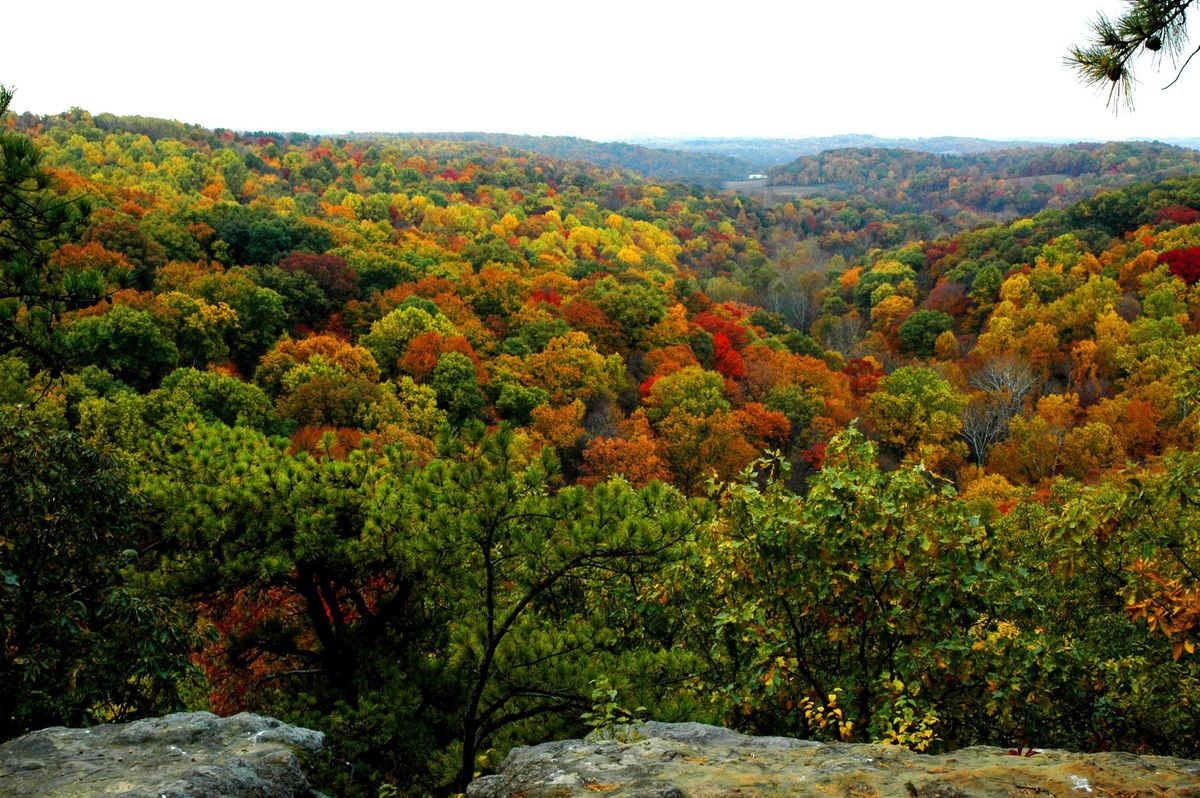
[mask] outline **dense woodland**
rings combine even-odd
[[[964,155],[875,148],[836,149],[807,156],[769,170],[772,185],[803,186],[829,196],[860,196],[891,212],[930,213],[950,218],[962,212],[1002,214],[1007,216],[1030,215],[1047,208],[1063,209],[1104,189],[1125,187],[1134,182],[1200,174],[1200,151],[1157,143],[1126,142],[1009,149]]]
[[[765,171],[766,165],[758,165],[761,159],[744,160],[719,152],[697,151],[685,146],[675,147],[655,147],[623,142],[600,142],[565,136],[539,136],[489,133],[424,133],[414,137],[445,140],[479,142],[568,161],[582,161],[608,170],[632,171],[643,177],[663,181],[697,183],[710,187],[719,187],[723,182],[744,179],[751,173]]]
[[[953,157],[892,150],[834,151],[781,168],[772,179],[853,184],[855,191],[766,206],[731,193],[645,179],[629,168],[559,160],[490,141],[233,132],[76,110],[53,117],[9,114],[0,133],[0,677],[0,739],[42,726],[126,719],[184,707],[259,711],[325,731],[332,746],[319,780],[334,795],[453,794],[512,746],[608,726],[638,714],[820,739],[880,740],[929,751],[980,743],[1200,756],[1200,454],[1200,185],[1196,153],[1160,145],[1102,145]]]

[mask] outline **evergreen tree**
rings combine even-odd
[[[13,90],[0,84],[0,355],[15,352],[23,354],[39,365],[56,366],[59,361],[51,334],[60,313],[70,307],[97,301],[106,292],[106,276],[101,269],[53,270],[48,263],[53,244],[73,228],[87,211],[86,204],[56,191],[52,176],[40,167],[41,153],[28,137],[4,129],[3,122],[13,95]]]
[[[1092,37],[1085,45],[1072,48],[1066,60],[1078,73],[1081,80],[1088,85],[1110,85],[1109,103],[1117,101],[1131,108],[1134,77],[1133,62],[1148,53],[1154,63],[1160,64],[1165,52],[1176,65],[1188,46],[1187,23],[1186,15],[1195,0],[1128,0],[1126,12],[1114,19],[1101,14],[1092,24]],[[1199,48],[1190,53],[1169,85],[1173,85]]]
[[[141,502],[129,483],[129,476],[115,458],[84,443],[79,436],[17,411],[2,410],[0,417],[0,650],[0,741],[43,726],[125,720],[180,708],[181,678],[190,670],[186,659],[192,642],[186,619],[173,603],[144,588],[132,569],[153,546],[151,529],[142,522]]]

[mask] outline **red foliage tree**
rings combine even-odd
[[[714,352],[713,363],[714,369],[727,379],[736,379],[745,375],[745,368],[741,355],[733,346],[728,336],[723,332],[718,332],[713,335]]]
[[[802,452],[801,456],[806,463],[814,470],[820,470],[823,466],[826,453],[827,444],[823,442],[818,442]]]
[[[752,402],[733,412],[734,417],[747,441],[753,446],[759,449],[786,444],[791,430],[790,422],[783,413],[769,409],[760,403]]]
[[[747,339],[746,331],[742,325],[735,321],[722,317],[711,311],[705,310],[696,314],[692,319],[695,324],[714,336],[724,334],[729,342],[734,348],[739,349],[746,345]]]
[[[292,252],[281,260],[279,264],[280,268],[289,273],[302,272],[308,274],[324,293],[332,306],[339,307],[356,294],[358,289],[358,275],[341,256],[329,254],[316,254],[304,252]]]
[[[1156,221],[1159,223],[1169,222],[1173,225],[1183,225],[1195,223],[1200,217],[1200,211],[1184,205],[1174,204],[1161,208],[1156,215]]]
[[[627,343],[626,337],[618,324],[608,317],[600,307],[591,301],[582,297],[576,297],[563,307],[563,318],[575,329],[587,333],[592,342],[602,351],[609,352],[616,351]]]
[[[418,382],[428,382],[441,355],[450,352],[457,352],[468,357],[475,366],[477,380],[482,384],[487,383],[487,372],[481,360],[465,337],[460,335],[446,337],[434,330],[429,330],[414,337],[399,362],[400,370],[410,375]]]
[[[1159,256],[1159,263],[1168,263],[1171,273],[1177,276],[1190,286],[1200,280],[1200,246],[1163,252]]]
[[[85,244],[95,242],[101,244],[105,250],[122,254],[134,267],[134,283],[138,288],[149,289],[153,283],[156,270],[167,263],[166,251],[162,245],[150,238],[134,223],[124,219],[112,219],[96,225],[86,232],[83,238]]]
[[[650,350],[645,355],[645,365],[648,371],[660,377],[688,367],[694,367],[700,365],[690,347],[685,344],[675,344]]]
[[[850,388],[855,395],[861,397],[874,392],[883,376],[883,372],[879,363],[872,358],[854,358],[849,360],[842,371],[850,379]]]
[[[642,382],[639,387],[639,392],[642,400],[644,401],[649,395],[655,383],[659,381],[663,375],[661,374],[654,374]]]
[[[965,312],[969,304],[966,295],[966,287],[963,283],[940,281],[929,293],[924,304],[925,308],[931,310],[939,310],[957,318],[961,317]]]
[[[231,596],[226,596],[201,605],[202,614],[207,618],[216,634],[193,657],[193,662],[204,674],[210,690],[209,703],[213,710],[222,714],[231,714],[247,709],[251,702],[251,692],[265,677],[294,665],[288,658],[269,654],[238,642],[247,639],[266,621],[300,611],[299,601],[295,594],[281,587],[271,587],[262,592],[241,589]]]
[[[642,487],[654,481],[667,481],[671,477],[662,444],[654,436],[644,415],[639,412],[635,417],[621,423],[621,437],[592,439],[583,450],[580,484],[593,485],[606,480],[615,475],[621,475],[636,487]]]
[[[561,295],[553,288],[548,286],[539,289],[531,295],[531,299],[536,303],[544,302],[555,307],[560,307],[562,302]]]

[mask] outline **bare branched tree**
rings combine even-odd
[[[1011,420],[1023,410],[1025,399],[1036,384],[1036,372],[1026,363],[1013,355],[990,359],[970,377],[969,384],[978,391],[961,413],[962,435],[971,448],[977,462],[983,464],[991,447],[1007,437]]]
[[[1016,356],[1007,355],[1001,357],[990,359],[977,371],[972,375],[969,382],[972,387],[985,392],[1004,404],[1010,418],[1022,410],[1025,399],[1036,383],[1037,375],[1029,365]]]

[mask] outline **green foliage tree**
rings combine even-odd
[[[41,167],[41,153],[27,136],[7,130],[4,123],[13,94],[11,89],[0,85],[0,354],[19,352],[41,366],[59,366],[60,359],[52,333],[61,314],[67,309],[96,301],[108,290],[110,282],[100,269],[82,269],[57,272],[49,268],[49,256],[55,243],[72,230],[86,213],[86,205],[56,190],[53,177]]]
[[[869,396],[867,418],[871,421],[883,441],[908,456],[923,455],[933,464],[963,447],[957,437],[961,429],[960,415],[967,401],[949,383],[930,368],[905,366],[880,380],[879,390]]]
[[[970,296],[981,304],[990,304],[998,297],[1000,288],[1003,283],[1003,274],[999,266],[990,262],[978,270],[971,284]]]
[[[653,383],[647,396],[647,415],[654,422],[660,421],[676,410],[695,416],[706,416],[716,412],[729,410],[730,405],[723,395],[724,381],[719,373],[691,366],[662,377]]]
[[[548,403],[549,397],[546,391],[536,388],[530,388],[516,383],[506,382],[501,385],[495,402],[497,410],[501,413],[503,417],[519,424],[529,425],[531,418],[530,413],[535,408]]]
[[[180,393],[196,406],[208,420],[221,422],[229,426],[243,425],[265,432],[276,430],[278,420],[269,398],[258,386],[213,371],[201,371],[191,368],[182,368],[174,371],[163,379],[160,386],[160,392]]]
[[[148,290],[153,284],[157,269],[166,263],[166,251],[162,245],[146,236],[139,226],[128,220],[111,220],[91,227],[84,236],[84,242],[98,242],[108,250],[124,255],[133,266],[132,284],[142,290]]]
[[[453,324],[440,313],[431,313],[420,307],[408,306],[396,309],[371,325],[370,332],[362,337],[359,343],[373,354],[385,376],[394,376],[397,372],[397,363],[411,341],[423,332],[434,330],[448,337],[458,333]]]
[[[1169,641],[1174,661],[1191,654],[1194,662],[1200,631],[1200,511],[1200,499],[1195,491],[1200,474],[1200,454],[1189,451],[1173,453],[1165,459],[1162,468],[1132,478],[1129,491],[1096,486],[1079,497],[1070,511],[1063,510],[1064,533],[1073,544],[1102,547],[1117,557],[1113,564],[1124,572],[1119,582],[1127,600],[1125,608],[1132,617],[1146,620],[1149,630]],[[1138,555],[1129,560],[1126,550]]]
[[[368,527],[366,502],[373,485],[386,482],[384,454],[374,450],[355,452],[345,461],[287,455],[283,441],[271,440],[249,428],[202,423],[174,432],[168,465],[161,473],[148,475],[145,492],[167,516],[167,568],[177,589],[228,599],[239,590],[251,589],[264,596],[275,587],[295,601],[282,609],[296,609],[296,615],[285,620],[267,613],[235,642],[244,651],[260,651],[311,663],[337,694],[351,698],[358,689],[356,636],[362,628],[382,627],[411,587],[392,565],[358,557]],[[377,603],[367,601],[365,580],[371,575],[391,574]]]
[[[662,670],[664,651],[656,657],[630,650],[630,641],[639,638],[633,621],[622,612],[610,613],[607,606],[620,583],[654,579],[667,564],[679,558],[700,517],[677,492],[658,483],[639,491],[620,481],[601,484],[590,491],[575,486],[556,490],[557,466],[548,448],[535,462],[519,462],[508,430],[484,437],[479,424],[458,437],[443,439],[441,456],[417,475],[410,498],[395,494],[383,509],[388,545],[399,548],[395,556],[429,577],[429,596],[436,596],[450,632],[442,655],[458,670],[462,700],[456,709],[459,763],[454,785],[462,790],[474,775],[477,754],[513,724],[545,723],[552,714],[586,710],[589,681],[604,674],[649,677]]]
[[[244,270],[233,270],[224,273],[208,275],[197,280],[192,287],[193,291],[213,305],[225,304],[236,313],[236,324],[226,328],[227,344],[231,360],[242,374],[252,374],[258,361],[278,339],[286,327],[287,313],[282,297],[274,291],[256,284]]]
[[[296,366],[288,371],[283,381],[283,391],[277,401],[277,409],[281,415],[301,425],[347,427],[362,427],[367,407],[386,400],[386,390],[378,383],[348,374],[346,369],[335,363],[330,362],[320,355],[314,355],[304,363]]]
[[[906,351],[914,353],[922,357],[928,357],[933,354],[934,344],[941,333],[952,329],[954,325],[954,318],[943,311],[929,310],[918,310],[907,317],[898,330],[899,338],[902,348]]]
[[[1018,579],[1001,594],[991,593],[987,600],[1006,620],[979,642],[992,653],[986,673],[988,693],[974,700],[987,715],[977,719],[979,732],[999,733],[1010,739],[1036,739],[1054,747],[1081,747],[1083,739],[1105,749],[1121,750],[1145,745],[1181,756],[1194,756],[1200,744],[1192,708],[1200,698],[1200,658],[1187,654],[1189,598],[1196,596],[1194,570],[1197,560],[1194,534],[1196,457],[1190,452],[1168,460],[1162,472],[1134,476],[1129,483],[1115,482],[1087,487],[1068,481],[1057,483],[1047,504],[1023,502],[1000,519],[993,533],[997,558]]]
[[[786,464],[765,460],[736,482],[720,486],[721,514],[703,538],[698,558],[704,573],[689,573],[692,592],[703,583],[717,603],[695,614],[714,621],[695,644],[710,648],[712,671],[704,677],[713,694],[761,732],[867,740],[888,739],[906,732],[893,722],[900,704],[917,705],[948,721],[971,650],[973,628],[988,619],[980,601],[989,580],[1003,575],[991,573],[987,532],[955,497],[952,488],[917,465],[885,474],[877,467],[875,449],[858,430],[850,429],[831,440],[823,468],[812,479],[807,497],[801,502],[786,487]],[[833,729],[804,709],[840,693],[842,708]]]
[[[175,345],[164,335],[148,312],[135,309],[126,305],[115,305],[107,313],[81,318],[67,326],[63,335],[64,349],[73,359],[85,364],[103,366],[124,382],[138,389],[147,390],[156,386],[159,380],[179,364],[179,352]]]
[[[197,219],[216,230],[212,254],[227,265],[257,265],[275,263],[288,253],[298,250],[314,252],[325,252],[333,245],[328,229],[311,224],[293,216],[276,215],[266,208],[222,202],[203,214],[197,214]]]
[[[439,406],[445,410],[453,423],[460,424],[477,416],[484,406],[485,400],[477,379],[475,365],[467,356],[457,352],[446,352],[439,357],[432,374],[431,385],[436,392]]]
[[[326,295],[316,281],[310,275],[303,271],[288,272],[275,265],[251,267],[249,274],[256,283],[279,294],[282,298],[287,312],[289,325],[294,328],[300,325],[311,327],[317,326],[328,315],[330,308]]]
[[[428,770],[437,770],[438,729],[452,690],[445,682],[446,664],[435,656],[445,632],[432,626],[425,609],[439,605],[437,596],[421,597],[419,576],[393,542],[410,543],[410,529],[395,526],[396,514],[379,510],[391,501],[407,507],[413,473],[405,451],[362,447],[342,460],[288,454],[286,439],[270,439],[254,429],[200,421],[136,443],[148,454],[163,459],[159,468],[145,472],[142,491],[163,520],[162,568],[164,587],[198,604],[219,638],[205,650],[203,659],[216,704],[228,711],[252,709],[346,733],[343,751],[375,779],[430,781]],[[336,786],[357,790],[362,787],[340,772],[329,776]]]
[[[347,727],[348,744],[365,764],[399,781],[442,779],[462,789],[477,769],[476,756],[487,748],[542,734],[554,718],[577,718],[586,707],[589,681],[605,674],[648,685],[669,672],[671,657],[641,631],[631,604],[601,600],[656,574],[679,555],[700,516],[677,492],[660,484],[638,492],[621,481],[592,489],[560,487],[551,451],[532,463],[519,459],[510,431],[487,436],[479,423],[442,440],[438,458],[418,469],[396,449],[355,450],[346,461],[294,456],[250,429],[202,423],[178,433],[162,472],[147,479],[146,494],[168,518],[165,569],[175,589],[204,598],[209,608],[242,608],[242,623],[225,634],[222,666],[248,682],[240,705]]]
[[[126,719],[180,708],[179,689],[189,672],[187,657],[192,643],[187,620],[172,603],[143,588],[131,569],[149,553],[154,537],[141,518],[141,506],[125,472],[113,458],[83,443],[80,437],[6,408],[0,411],[0,644],[0,739],[49,725],[75,725]]]
[[[613,276],[606,276],[589,287],[586,295],[594,300],[607,317],[619,323],[622,329],[630,338],[634,338],[647,328],[662,319],[665,313],[666,300],[661,290],[637,283],[619,283]]]

